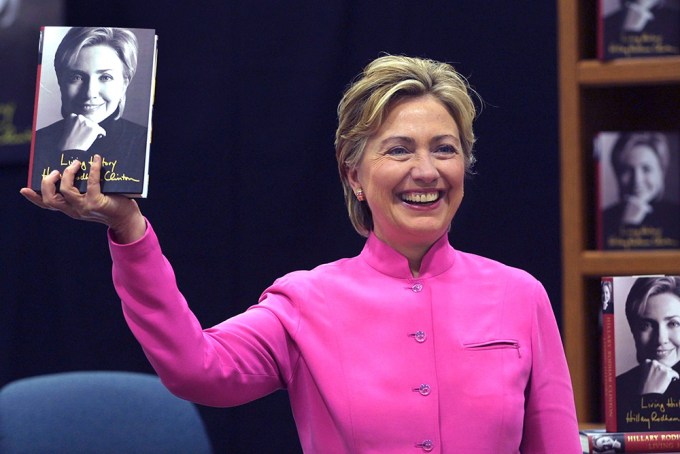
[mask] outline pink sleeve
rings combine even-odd
[[[109,245],[113,263],[113,283],[122,302],[125,319],[163,383],[178,396],[204,405],[219,406],[234,406],[259,398],[285,386],[291,374],[288,360],[289,338],[280,320],[268,309],[257,306],[212,328],[203,330],[177,286],[171,265],[163,255],[157,237],[148,222],[146,235],[134,243],[122,245],[113,242],[109,234]]]
[[[535,297],[537,307],[532,325],[532,353],[533,361],[530,381],[528,386],[525,419],[525,431],[523,435],[521,452],[535,454],[550,452],[558,452],[568,454],[582,454],[578,430],[572,386],[562,343],[556,321],[547,295],[542,286],[538,285]]]

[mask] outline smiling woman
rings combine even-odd
[[[58,210],[74,218],[104,223],[108,226],[114,283],[122,301],[126,320],[164,384],[177,395],[205,405],[234,407],[282,389],[287,390],[303,450],[307,453],[358,453],[459,452],[540,454],[551,452],[581,454],[571,383],[557,325],[547,294],[540,282],[526,272],[486,258],[454,249],[447,238],[451,222],[463,199],[465,173],[472,165],[474,104],[466,81],[448,64],[427,59],[387,55],[372,61],[345,93],[339,105],[336,138],[336,158],[351,222],[366,241],[360,255],[289,273],[272,283],[249,310],[203,330],[178,288],[172,268],[162,252],[155,231],[132,199],[102,194],[98,185],[101,158],[95,158],[86,195],[72,187],[79,163],[44,178],[41,196],[24,187],[21,194],[40,207]]]

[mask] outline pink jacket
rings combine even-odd
[[[481,257],[454,250],[443,236],[424,257],[420,277],[412,278],[406,259],[372,235],[359,256],[322,265],[310,271],[296,271],[277,280],[248,311],[203,331],[177,287],[171,266],[163,256],[151,225],[144,237],[135,243],[121,246],[110,241],[114,283],[122,301],[126,320],[161,379],[172,392],[191,401],[213,406],[235,406],[284,388],[288,391],[302,447],[306,453],[416,453],[420,452],[581,454],[571,383],[560,337],[547,295],[540,283],[527,273]]]

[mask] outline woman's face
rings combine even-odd
[[[657,198],[662,192],[664,179],[663,170],[656,153],[649,145],[642,144],[638,144],[623,152],[620,158],[621,171],[618,177],[619,179],[620,191],[624,199],[631,196],[640,199],[645,202],[649,202]]]
[[[609,286],[607,285],[602,285],[602,302],[604,303],[608,303],[611,299],[611,291]]]
[[[353,189],[362,188],[372,214],[375,234],[397,250],[406,247],[428,247],[447,232],[453,217],[462,201],[464,188],[465,162],[457,124],[442,103],[431,95],[399,100],[391,108],[379,129],[369,138],[359,165],[349,173]]]
[[[124,67],[115,50],[106,45],[94,45],[82,49],[73,65],[67,69],[61,82],[62,105],[64,113],[82,115],[97,123],[101,122],[115,112],[128,86],[128,82],[124,76]]]
[[[639,359],[654,359],[667,366],[671,367],[680,360],[680,354],[678,350],[680,346],[680,297],[672,293],[663,293],[649,297],[644,311],[640,315],[639,324],[636,328],[634,335]]]

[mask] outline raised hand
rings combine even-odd
[[[136,202],[124,196],[110,195],[101,193],[100,180],[102,161],[101,156],[95,155],[92,161],[87,182],[87,189],[85,194],[81,194],[74,184],[76,176],[81,169],[81,162],[76,160],[67,167],[62,175],[56,170],[44,177],[41,183],[41,193],[39,194],[29,188],[22,188],[20,193],[30,201],[41,208],[59,211],[74,219],[101,223],[110,227],[115,240],[120,243],[129,243],[141,238],[146,228],[146,223]]]

